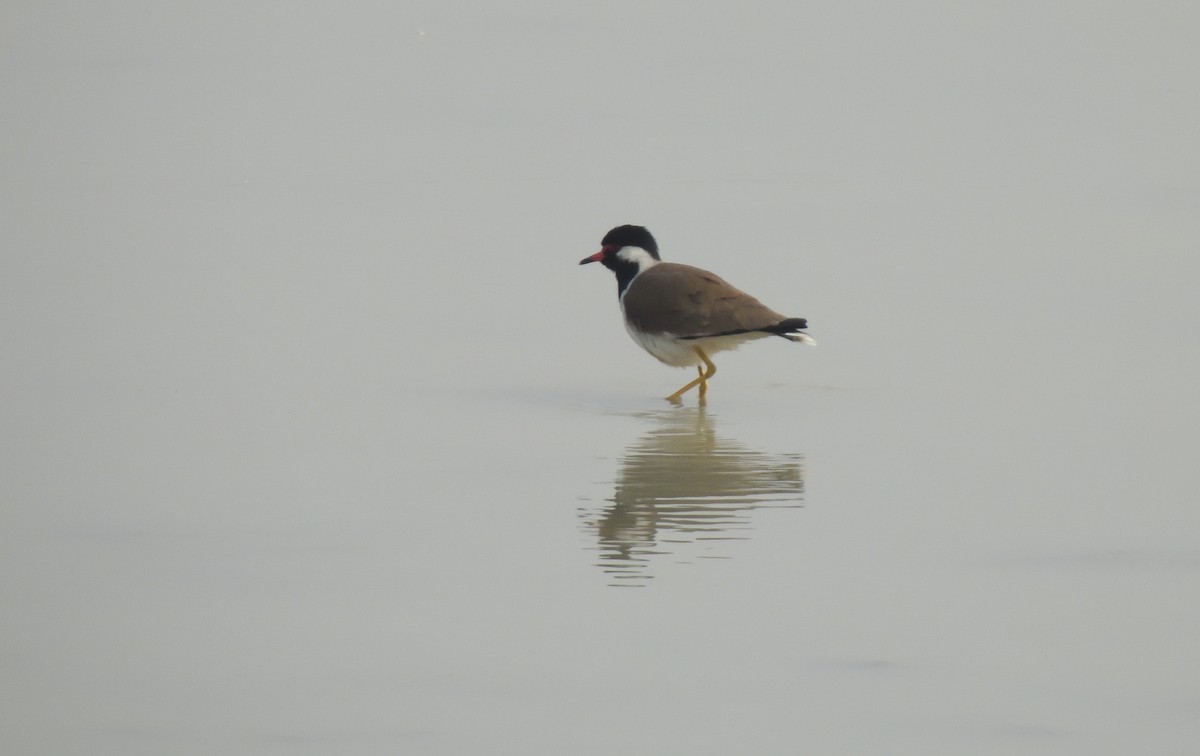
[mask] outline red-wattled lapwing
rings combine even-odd
[[[580,265],[598,261],[615,273],[626,327],[633,339],[648,352],[665,364],[680,367],[696,366],[699,376],[666,398],[673,403],[680,403],[682,394],[698,385],[701,404],[705,401],[707,382],[717,371],[709,355],[718,351],[734,349],[745,342],[774,335],[793,341],[815,345],[816,341],[802,331],[807,327],[806,319],[785,317],[706,270],[682,264],[661,262],[656,241],[645,227],[624,225],[612,229],[603,238],[600,251],[582,260]]]

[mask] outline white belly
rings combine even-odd
[[[654,357],[666,364],[678,367],[687,367],[701,365],[702,361],[694,349],[699,346],[709,357],[717,352],[734,349],[744,342],[765,337],[769,335],[761,332],[735,335],[692,339],[680,339],[669,334],[649,334],[633,329],[626,321],[626,328],[633,340]]]

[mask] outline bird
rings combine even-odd
[[[580,261],[580,265],[599,262],[615,274],[626,329],[635,342],[655,358],[670,366],[697,368],[699,376],[665,398],[673,404],[681,404],[683,395],[697,385],[700,405],[706,404],[708,382],[717,371],[710,354],[736,348],[745,342],[776,335],[793,342],[815,345],[816,341],[803,330],[807,328],[807,319],[783,316],[709,271],[688,265],[661,261],[656,240],[644,226],[622,225],[612,229],[602,238],[600,250]]]

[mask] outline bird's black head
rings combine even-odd
[[[659,260],[658,246],[654,238],[645,227],[633,225],[623,225],[614,228],[608,232],[602,240],[602,247],[612,247],[615,251],[625,247],[636,247],[646,250],[654,259]]]
[[[643,259],[647,256],[659,262],[658,246],[654,238],[644,226],[624,225],[613,228],[602,239],[600,251],[580,261],[580,265],[595,262],[600,262],[613,271],[632,263],[634,268],[638,267],[634,258],[639,256]],[[627,247],[644,250],[646,255],[627,255],[622,259],[618,257],[618,252]]]
[[[660,260],[656,241],[645,227],[633,225],[623,225],[612,229],[603,237],[600,251],[580,261],[581,265],[593,262],[600,262],[606,267],[613,271],[617,279],[619,296],[640,271]],[[629,250],[622,254],[622,250]]]

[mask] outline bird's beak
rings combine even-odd
[[[603,247],[600,251],[580,261],[580,265],[601,261],[604,257],[609,248]]]

